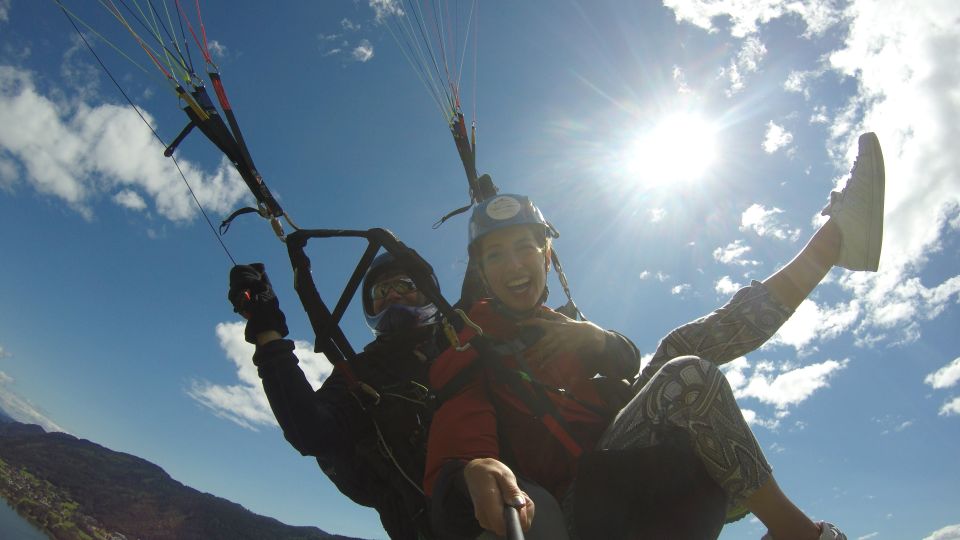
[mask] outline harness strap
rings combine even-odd
[[[579,457],[583,452],[582,448],[571,435],[569,426],[556,409],[555,405],[544,390],[545,385],[529,376],[529,369],[521,353],[530,346],[522,338],[491,344],[487,337],[476,335],[469,341],[478,351],[477,358],[461,370],[441,388],[433,390],[429,397],[429,402],[434,411],[439,409],[442,404],[460,392],[477,374],[481,369],[487,368],[497,379],[506,384],[533,414],[573,457]],[[510,370],[499,361],[500,357],[514,355],[521,371]]]
[[[301,301],[315,334],[318,338],[315,343],[314,352],[322,352],[334,366],[344,363],[341,368],[352,384],[356,383],[356,378],[345,361],[355,357],[355,352],[340,328],[334,321],[332,315],[320,296],[310,275],[311,262],[304,252],[306,239],[298,230],[288,235],[286,244],[294,273],[294,287]]]
[[[252,213],[256,213],[260,214],[258,209],[250,207],[244,207],[235,211],[222,221],[219,228],[220,234],[223,235],[227,232],[234,219],[244,214]]]
[[[583,451],[581,447],[570,434],[570,428],[566,421],[558,412],[555,405],[544,390],[544,386],[536,381],[529,375],[530,370],[520,351],[514,357],[518,365],[522,369],[521,373],[511,373],[501,365],[499,372],[507,384],[511,386],[515,393],[552,434],[574,458],[579,457]],[[525,387],[520,380],[526,380],[530,386]],[[533,389],[531,393],[527,388]]]
[[[455,216],[463,213],[470,209],[473,205],[472,200],[471,203],[467,205],[454,210],[450,212],[445,215],[432,225],[432,229],[437,229],[445,222],[449,219]]]

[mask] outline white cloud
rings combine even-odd
[[[960,524],[954,524],[941,528],[927,536],[922,540],[960,540]]]
[[[18,173],[16,165],[12,160],[4,159],[2,155],[0,155],[0,189],[10,190],[17,179]]]
[[[767,128],[762,146],[765,152],[772,153],[790,144],[794,136],[783,127],[770,120],[767,124]]]
[[[399,0],[369,0],[369,4],[375,13],[375,21],[378,23],[383,23],[389,16],[403,16],[404,12],[400,4]]]
[[[945,416],[953,416],[960,415],[960,397],[956,397],[945,403],[941,408],[938,415]]]
[[[737,63],[744,72],[756,72],[759,68],[760,61],[763,59],[767,52],[765,45],[760,40],[752,36],[744,40],[737,57]]]
[[[678,66],[674,66],[672,73],[672,77],[676,86],[677,92],[680,94],[689,94],[692,92],[686,80],[686,76],[684,70]]]
[[[876,532],[872,532],[862,536],[857,537],[857,540],[867,540],[878,537],[880,533]]]
[[[670,275],[660,271],[654,273],[648,270],[644,270],[643,272],[640,272],[639,279],[648,279],[652,278],[655,279],[661,283],[665,283],[670,279]]]
[[[754,204],[744,211],[741,217],[741,221],[740,230],[745,232],[751,230],[761,237],[771,237],[783,240],[797,241],[801,233],[800,229],[790,229],[785,225],[780,223],[776,216],[784,211],[776,207],[768,210],[763,206],[759,204]]]
[[[839,361],[828,360],[775,374],[770,374],[756,367],[750,376],[745,376],[742,372],[747,368],[746,362],[734,367],[731,371],[740,371],[741,378],[736,387],[731,383],[736,398],[754,398],[763,403],[772,405],[780,411],[784,411],[790,407],[801,403],[814,394],[817,390],[828,386],[829,378],[848,364],[848,359]],[[731,375],[728,371],[728,381]]]
[[[882,435],[888,435],[892,433],[898,433],[905,430],[914,424],[914,420],[903,420],[900,418],[888,417],[877,419],[877,422],[886,427],[881,432]]]
[[[60,67],[60,73],[63,79],[69,87],[71,95],[75,96],[80,100],[89,100],[95,98],[100,92],[101,69],[89,61],[89,52],[87,46],[79,35],[71,35],[70,39],[72,44],[64,53],[62,59]]]
[[[744,245],[742,240],[737,240],[724,247],[714,249],[713,256],[715,260],[723,264],[732,264],[742,266],[756,266],[760,264],[758,261],[746,259],[743,259],[742,256],[751,251],[751,247]]]
[[[653,355],[653,353],[648,353],[650,354],[641,355],[640,362],[640,370],[638,371],[643,371],[644,368],[649,364],[652,359]]]
[[[0,408],[17,422],[39,425],[48,432],[68,432],[52,420],[36,406],[27,399],[19,395],[13,388],[14,379],[0,370]]]
[[[118,204],[123,207],[134,210],[144,210],[147,206],[147,205],[143,198],[137,193],[131,190],[122,190],[114,195],[113,199]]]
[[[809,90],[806,88],[807,84],[806,82],[811,72],[802,71],[791,71],[784,83],[784,89],[791,92],[802,93],[809,97]]]
[[[821,106],[814,107],[813,112],[809,120],[810,124],[828,124],[830,121],[827,111],[826,107],[821,105]]]
[[[741,412],[746,423],[751,426],[758,426],[766,428],[770,430],[775,430],[780,426],[780,421],[776,419],[767,419],[759,416],[754,410],[741,408]]]
[[[858,332],[865,333],[872,331],[888,332],[896,329],[895,341],[901,343],[913,342],[920,337],[919,321],[935,319],[939,315],[960,296],[960,276],[953,277],[933,288],[926,288],[917,277],[906,278],[902,272],[886,271],[881,267],[880,274],[849,273],[839,279],[839,283],[842,287],[851,291],[855,297],[862,298],[866,307],[866,316]]]
[[[374,47],[368,39],[361,39],[356,45],[352,45],[350,40],[345,37],[348,33],[355,32],[361,29],[361,25],[343,17],[339,24],[343,32],[329,34],[319,33],[318,38],[320,42],[319,49],[323,57],[335,56],[363,63],[369,61],[374,55]]]
[[[690,291],[692,287],[690,284],[680,284],[671,288],[671,294],[676,295],[681,295]]]
[[[789,73],[783,85],[784,89],[789,92],[799,93],[803,95],[805,99],[810,99],[811,93],[811,87],[812,82],[822,76],[824,72],[822,69],[804,71],[794,70]]]
[[[928,299],[925,293],[948,285],[956,276],[931,289],[917,285],[912,296],[898,286],[917,274],[931,255],[941,249],[943,234],[957,232],[948,223],[960,203],[960,155],[955,150],[955,142],[960,134],[960,97],[955,93],[960,84],[960,58],[951,52],[960,48],[960,34],[955,23],[960,17],[960,3],[946,1],[917,3],[895,3],[853,2],[846,11],[851,23],[844,45],[828,57],[829,67],[841,75],[853,78],[859,91],[839,113],[832,127],[832,150],[847,163],[851,162],[858,132],[869,130],[877,133],[883,146],[887,176],[885,234],[880,273],[871,279],[872,283],[845,283],[854,294],[872,290],[866,307],[879,315],[869,320],[880,325],[909,325],[902,305],[899,312],[881,311],[890,295],[922,306]],[[917,317],[930,317],[921,309],[914,311]]]
[[[70,103],[56,102],[38,92],[31,73],[8,66],[0,66],[0,129],[0,146],[24,171],[23,180],[38,193],[59,199],[88,219],[93,217],[93,203],[101,197],[133,189],[151,198],[153,207],[161,216],[174,221],[187,221],[197,214],[195,203],[171,160],[163,157],[161,147],[135,111],[128,106],[105,104],[93,105],[81,100]],[[201,203],[210,211],[224,213],[232,209],[246,194],[246,187],[228,160],[224,157],[215,173],[205,173],[186,160],[179,160],[180,166]],[[141,111],[150,123],[153,117]]]
[[[731,27],[730,32],[733,37],[743,38],[757,32],[759,24],[764,24],[782,16],[791,15],[800,17],[807,25],[806,36],[819,35],[839,20],[841,13],[828,2],[784,2],[780,0],[759,0],[755,1],[729,0],[664,0],[664,5],[673,10],[678,22],[688,22],[712,32],[717,31],[712,20],[725,16],[730,18]]]
[[[864,130],[878,133],[886,160],[885,237],[879,274],[851,274],[838,281],[852,296],[863,299],[864,321],[859,330],[858,344],[870,344],[888,340],[892,345],[919,339],[921,329],[916,320],[936,317],[943,309],[933,313],[911,308],[930,302],[927,293],[946,286],[959,276],[948,276],[943,283],[915,289],[916,295],[899,298],[908,302],[888,309],[887,296],[898,294],[897,287],[920,274],[930,257],[942,250],[945,235],[957,233],[960,220],[960,154],[954,150],[960,134],[960,57],[953,53],[960,48],[960,3],[948,0],[920,2],[855,0],[849,3],[718,0],[666,0],[665,5],[673,10],[678,21],[686,21],[712,32],[729,28],[730,36],[741,39],[759,32],[760,26],[780,17],[797,16],[806,24],[805,38],[817,38],[834,23],[843,22],[840,44],[824,55],[818,70],[838,75],[854,88],[844,104],[830,114],[822,107],[814,109],[811,122],[830,121],[828,147],[839,171],[848,169],[856,152],[856,138]],[[824,84],[833,84],[833,77],[823,77]],[[808,81],[811,92],[819,81]]]
[[[740,91],[745,87],[744,74],[758,72],[760,63],[766,54],[767,50],[764,44],[757,37],[751,36],[744,39],[736,58],[731,60],[728,68],[721,70],[721,76],[725,77],[729,80],[730,84],[726,94],[730,96]]]
[[[650,210],[650,222],[655,223],[660,222],[666,215],[666,210],[662,208],[655,208]]]
[[[5,22],[9,20],[9,12],[11,5],[12,0],[0,0],[0,21]]]
[[[209,50],[212,56],[219,58],[224,58],[228,53],[227,47],[218,41],[216,40],[210,40],[207,44]]]
[[[374,55],[374,50],[372,45],[368,40],[364,39],[352,50],[352,58],[357,61],[362,62],[368,62]]]
[[[720,366],[721,371],[724,373],[727,380],[731,387],[735,392],[745,386],[747,382],[746,371],[750,367],[750,363],[746,358],[741,356]]]
[[[731,295],[740,289],[743,285],[734,281],[728,276],[722,276],[715,284],[715,290],[718,294],[725,295]]]
[[[813,300],[806,299],[798,307],[793,314],[768,343],[768,346],[786,345],[791,346],[799,351],[803,351],[813,343],[832,339],[851,328],[857,320],[861,312],[860,303],[855,300],[848,303],[838,304],[832,307],[822,307]]]
[[[745,83],[738,67],[733,61],[729,67],[720,69],[719,76],[728,80],[730,84],[726,92],[727,96],[731,96],[739,92],[745,88]]]
[[[924,382],[936,389],[941,389],[950,387],[956,384],[960,379],[960,356],[945,366],[930,374],[924,380]]]
[[[894,431],[899,432],[900,432],[913,425],[914,421],[911,420],[903,422],[894,428]]]
[[[12,356],[12,354],[7,351],[1,346],[0,347],[0,359],[13,357]]]
[[[244,322],[219,323],[215,329],[220,345],[227,357],[236,367],[238,381],[234,384],[224,385],[214,384],[207,381],[193,381],[187,391],[188,395],[212,411],[218,416],[231,421],[247,429],[256,430],[258,426],[276,425],[276,421],[262,388],[257,370],[252,361],[254,346],[244,340]],[[314,353],[309,342],[295,341],[295,353],[299,359],[299,365],[307,379],[314,388],[318,388],[333,369],[322,354]]]

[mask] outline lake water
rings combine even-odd
[[[7,503],[4,499],[0,498],[0,538],[12,540],[48,540],[48,537],[23,518],[12,508]]]

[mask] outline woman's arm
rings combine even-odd
[[[546,366],[557,354],[576,350],[584,360],[591,375],[598,374],[619,379],[632,379],[640,369],[640,354],[636,347],[628,338],[616,332],[605,330],[593,323],[586,321],[576,321],[554,312],[544,311],[542,314],[551,318],[536,318],[520,321],[519,325],[538,328],[543,332],[543,336],[531,346],[526,354],[528,358],[541,359],[538,366]]]

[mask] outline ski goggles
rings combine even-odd
[[[401,296],[409,294],[418,290],[414,281],[407,276],[397,276],[375,283],[371,288],[371,300],[379,300],[385,298],[392,290]]]

